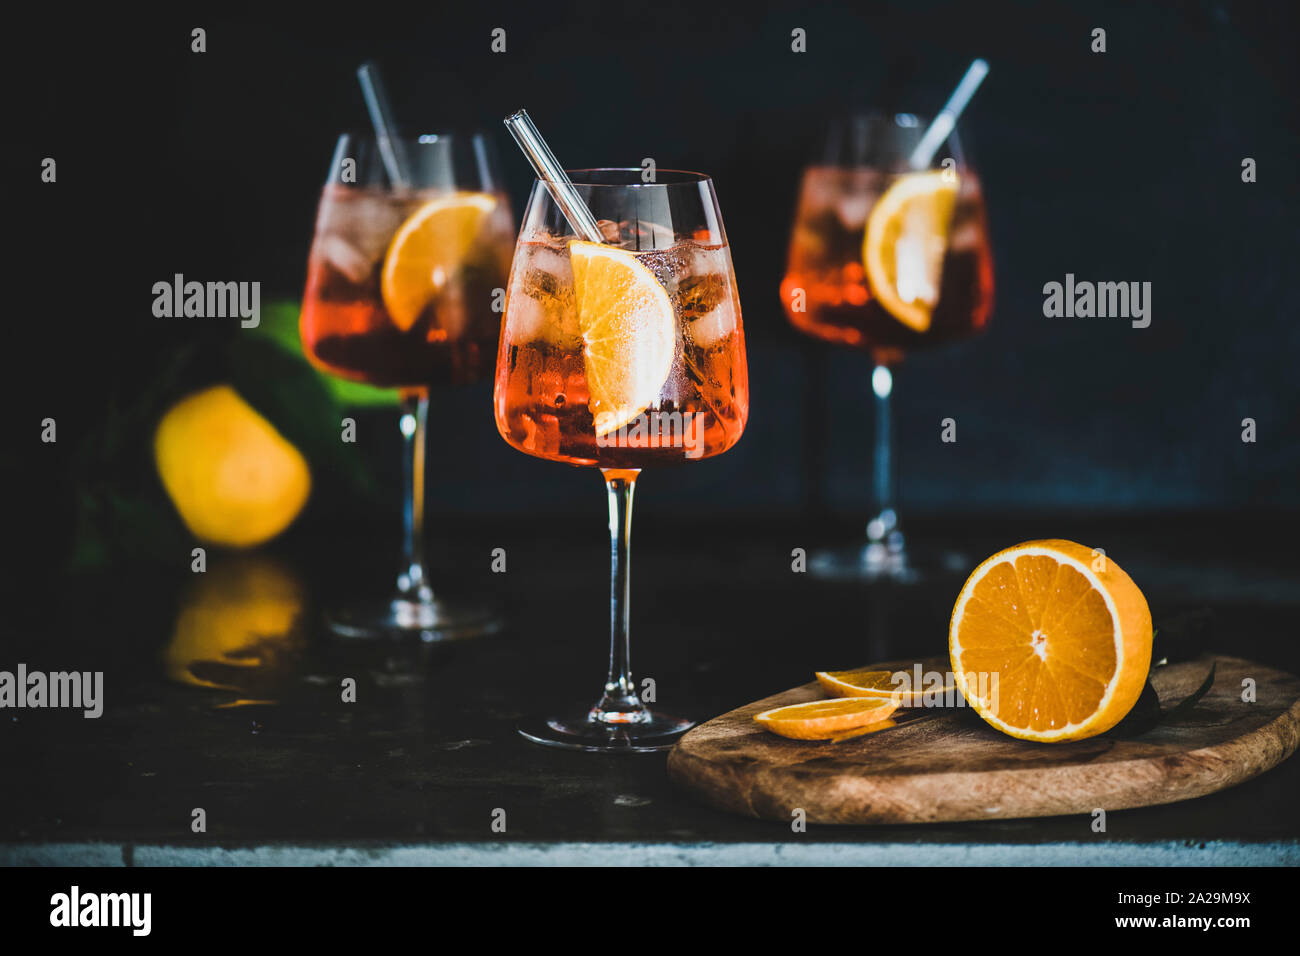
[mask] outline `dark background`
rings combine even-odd
[[[517,219],[531,176],[499,120],[526,105],[567,165],[636,165],[648,155],[660,166],[704,170],[714,177],[738,275],[751,365],[752,411],[743,442],[721,458],[645,477],[637,511],[687,519],[721,513],[860,516],[867,507],[871,430],[868,358],[805,341],[788,327],[777,298],[800,171],[830,114],[866,105],[933,113],[974,56],[987,57],[993,70],[963,119],[967,147],[986,189],[995,261],[997,303],[982,338],[909,358],[896,378],[903,514],[1300,511],[1299,297],[1294,286],[1297,226],[1296,18],[1291,4],[1190,3],[1162,6],[1038,4],[655,3],[624,8],[587,1],[506,6],[482,3],[102,14],[26,11],[9,36],[10,100],[19,119],[6,157],[24,225],[11,233],[8,385],[14,387],[5,479],[22,493],[14,526],[31,534],[32,566],[47,567],[78,533],[75,504],[87,485],[111,477],[126,498],[162,498],[148,456],[149,427],[127,424],[109,449],[98,445],[116,408],[154,420],[174,395],[225,376],[223,342],[239,332],[234,321],[153,318],[151,284],[172,277],[262,281],[263,302],[300,296],[318,193],[337,132],[366,123],[353,68],[371,56],[383,66],[401,123],[412,129],[482,124],[495,134]],[[601,512],[596,475],[519,455],[496,435],[486,383],[434,396],[429,487],[431,517]],[[329,470],[316,469],[318,495],[299,528],[349,521],[396,532],[398,444],[389,411],[369,411],[355,452],[376,468],[381,496],[354,498],[332,489]],[[1151,281],[1154,321],[1143,331],[1120,319],[1044,319],[1041,286],[1070,272],[1080,279]],[[142,400],[181,348],[193,357],[183,379]],[[56,447],[35,443],[44,416],[59,421]],[[58,184],[38,183],[41,157],[58,159]],[[207,29],[207,53],[190,53],[192,27]],[[1241,183],[1241,159],[1257,159],[1258,183]],[[1107,53],[1090,53],[1092,28],[1107,29]],[[957,419],[958,442],[939,441],[943,417]],[[790,52],[792,28],[807,30],[808,53]],[[507,53],[489,51],[493,27],[507,29]],[[1239,440],[1245,416],[1259,423],[1256,445]]]

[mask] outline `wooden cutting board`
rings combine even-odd
[[[1216,680],[1209,692],[1187,713],[1128,740],[1109,735],[1070,743],[1040,744],[1013,739],[985,725],[968,706],[907,716],[898,726],[838,743],[793,741],[765,731],[751,719],[765,709],[827,697],[816,681],[778,694],[707,721],[686,734],[669,756],[668,771],[677,783],[710,805],[743,815],[789,822],[795,809],[803,808],[808,822],[858,824],[937,822],[1079,814],[1174,802],[1228,788],[1272,768],[1295,751],[1300,740],[1300,678],[1238,658],[1216,655],[1154,669],[1151,680],[1165,710],[1194,693],[1217,660]],[[911,670],[912,661],[872,664],[874,670]],[[1255,680],[1255,703],[1241,701],[1245,678]],[[925,666],[947,671],[946,661],[933,660]]]

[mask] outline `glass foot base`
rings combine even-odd
[[[848,546],[814,551],[809,557],[808,570],[814,577],[827,580],[885,581],[904,584],[916,583],[929,579],[967,574],[973,567],[964,555],[950,551],[917,554],[912,549],[900,550],[891,549],[880,543],[869,543],[865,545]]]
[[[586,714],[569,718],[532,718],[521,722],[518,727],[519,734],[532,742],[551,747],[588,752],[623,753],[656,752],[670,749],[686,731],[695,725],[694,721],[654,712],[646,722],[612,724],[593,720]]]
[[[421,600],[397,597],[384,601],[376,601],[326,612],[326,624],[333,633],[345,638],[368,639],[414,635],[429,643],[483,636],[499,631],[503,622],[492,609],[471,605],[465,605],[436,598]]]

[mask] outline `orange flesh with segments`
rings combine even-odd
[[[959,689],[987,723],[1015,737],[1046,742],[1086,738],[1108,730],[1124,717],[1139,697],[1149,670],[1152,632],[1149,609],[1140,590],[1115,563],[1100,552],[1067,540],[1031,541],[998,553],[979,566],[962,589],[950,625],[950,656]]]

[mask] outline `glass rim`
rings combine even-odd
[[[647,188],[697,185],[712,182],[712,177],[696,171],[655,167],[655,176],[667,174],[678,178],[671,182],[643,182],[639,181],[627,182],[596,182],[590,181],[592,174],[608,173],[618,173],[639,177],[644,171],[642,167],[587,167],[589,168],[566,169],[565,173],[569,176],[572,185],[587,188]],[[534,185],[544,183],[543,179],[535,178]]]
[[[896,161],[906,160],[907,147],[924,136],[937,114],[929,113],[915,113],[905,110],[887,110],[877,107],[865,107],[832,114],[823,125],[811,156],[821,164],[846,169],[879,169],[892,164],[888,162],[862,162],[860,154],[866,150],[867,137],[871,139],[874,149],[882,149]],[[964,169],[972,168],[966,147],[966,125],[960,117],[940,143],[931,160],[930,169],[947,153]],[[857,153],[856,160],[846,161],[845,149],[852,155]],[[857,146],[851,145],[856,138]]]
[[[843,124],[858,121],[887,121],[901,129],[919,128],[923,133],[937,114],[923,111],[918,112],[904,109],[890,110],[878,107],[866,107],[832,114],[828,119],[827,125]],[[905,117],[912,121],[908,123],[899,122]]]
[[[489,132],[485,127],[469,126],[463,127],[432,128],[418,133],[400,133],[392,137],[393,140],[413,145],[432,145],[440,139],[471,139],[476,137],[489,138]],[[368,141],[372,143],[378,143],[378,137],[374,130],[361,127],[342,129],[336,136],[336,141],[348,138]]]

